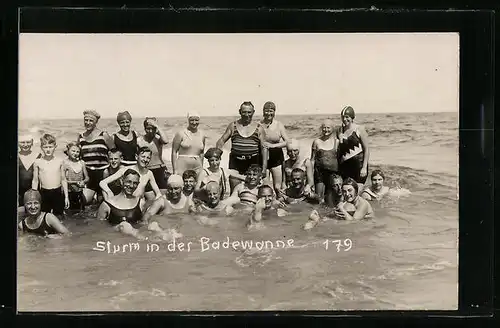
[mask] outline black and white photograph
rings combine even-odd
[[[17,308],[18,312],[189,311],[388,310],[458,310],[459,33],[262,33],[200,34],[19,33]]]

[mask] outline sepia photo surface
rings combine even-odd
[[[458,306],[458,168],[459,36],[455,33],[344,34],[19,34],[19,182],[17,268],[17,311],[146,311],[319,310],[455,310]],[[266,172],[251,171],[256,164]]]

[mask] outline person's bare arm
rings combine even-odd
[[[125,172],[126,168],[120,168],[119,170],[112,175],[104,179],[99,182],[99,186],[106,194],[110,196],[114,194],[113,193],[109,187],[108,184],[117,180],[121,178]]]
[[[262,127],[260,127],[259,130],[260,146],[261,150],[262,162],[262,171],[263,177],[267,177],[267,164],[269,157],[269,149],[263,145],[268,143],[265,140],[265,134]]]
[[[34,162],[33,166],[33,170],[32,189],[34,190],[38,190],[39,182],[39,161],[37,158]]]
[[[240,202],[239,193],[241,190],[243,186],[243,183],[241,183],[236,186],[235,187],[231,195],[226,199],[222,201],[224,205],[232,206],[239,203]]]
[[[310,160],[308,159],[306,159],[304,163],[306,170],[306,186],[308,186],[312,188],[314,185],[314,173],[312,164]]]
[[[155,192],[156,198],[158,198],[162,196],[162,194],[159,188],[152,172],[150,170],[148,173],[149,177],[148,180],[154,192]]]
[[[311,155],[310,162],[313,169],[314,169],[315,161],[317,146],[317,139],[313,141],[311,148]]]
[[[82,165],[82,169],[84,174],[84,178],[83,182],[85,186],[86,185],[88,184],[90,179],[87,168],[86,167],[84,162],[82,161],[80,161]]]
[[[244,175],[240,174],[237,170],[231,169],[227,169],[226,172],[228,173],[228,177],[232,177],[242,181],[245,181],[246,179],[246,175]]]
[[[233,132],[233,123],[230,123],[227,127],[225,131],[221,137],[216,143],[216,148],[222,149],[224,145],[229,139],[231,136]]]
[[[61,183],[63,191],[65,202],[65,208],[68,208],[69,206],[69,196],[68,183],[66,177],[65,170],[65,166],[63,163],[63,161],[61,161],[60,168]]]
[[[174,174],[176,174],[177,162],[177,155],[182,141],[182,137],[180,132],[177,132],[174,137],[172,144],[171,151],[171,158],[172,170]]]
[[[102,202],[99,207],[98,209],[97,218],[100,220],[105,220],[107,219],[110,212],[110,209],[107,203],[106,202]]]
[[[282,190],[286,190],[287,186],[286,179],[287,181],[286,176],[285,163],[283,163],[282,166],[282,183],[281,188]]]
[[[358,130],[360,133],[360,138],[363,149],[364,154],[363,159],[363,163],[362,170],[366,170],[366,174],[362,176],[366,176],[367,172],[368,162],[369,164],[370,150],[369,143],[368,139],[369,139],[365,129],[363,126],[358,126]]]
[[[143,224],[148,224],[151,217],[157,214],[164,209],[164,197],[161,197],[156,199],[146,211],[143,216],[141,220]]]
[[[203,180],[207,175],[204,169],[201,169],[198,175],[197,180],[194,191],[195,193],[196,194],[200,192],[201,192],[202,188],[201,189],[201,185],[203,181]]]
[[[360,204],[353,215],[351,215],[346,211],[345,210],[343,206],[338,207],[342,213],[345,220],[360,220],[364,218],[368,212],[368,204],[364,202],[360,202]]]
[[[59,220],[56,216],[50,213],[47,213],[46,217],[46,221],[48,225],[55,229],[59,234],[70,234],[70,232]]]
[[[153,122],[153,126],[155,126],[156,130],[156,135],[158,135],[158,139],[161,145],[165,145],[169,142],[167,137],[165,133],[160,127],[158,123],[159,122]]]

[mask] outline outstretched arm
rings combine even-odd
[[[233,123],[230,123],[227,127],[225,131],[221,137],[216,143],[216,148],[222,149],[224,145],[229,139],[232,134],[233,130]]]
[[[164,197],[159,197],[161,198],[157,198],[144,214],[142,220],[143,223],[148,224],[151,217],[159,213],[164,207]]]
[[[47,213],[46,217],[46,221],[48,225],[55,229],[59,234],[70,234],[70,232],[59,220],[56,216],[50,213]]]
[[[121,178],[123,175],[126,169],[127,168],[122,168],[120,169],[112,175],[104,179],[99,182],[99,186],[109,197],[109,195],[113,195],[113,193],[109,187],[108,184],[117,180]]]
[[[99,207],[98,209],[97,218],[100,220],[105,220],[107,219],[110,212],[110,209],[106,202],[102,202]]]

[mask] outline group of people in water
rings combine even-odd
[[[379,200],[390,191],[384,184],[385,174],[378,169],[371,172],[371,185],[364,186],[368,176],[370,149],[367,134],[363,126],[355,123],[355,111],[348,105],[341,110],[341,125],[337,127],[331,119],[321,123],[321,135],[312,142],[310,157],[301,155],[299,142],[289,137],[284,125],[275,119],[276,107],[273,102],[266,102],[263,107],[263,118],[259,122],[253,119],[255,108],[251,102],[243,102],[239,110],[240,118],[230,124],[213,147],[207,147],[208,136],[199,128],[200,114],[192,113],[187,114],[188,126],[177,132],[171,143],[171,173],[163,161],[163,148],[170,143],[155,117],[148,117],[143,121],[144,134],[131,130],[132,117],[128,111],[117,113],[119,131],[111,135],[97,127],[100,116],[95,110],[83,111],[85,131],[65,146],[66,159],[53,156],[57,146],[56,138],[48,133],[40,137],[41,153],[33,150],[33,136],[19,135],[19,227],[21,231],[43,235],[70,233],[61,221],[66,214],[82,212],[86,206],[97,206],[97,218],[107,221],[119,231],[140,238],[145,238],[141,225],[165,239],[180,238],[181,234],[170,227],[167,218],[172,215],[191,214],[202,224],[215,224],[214,216],[220,217],[239,212],[248,216],[248,228],[262,228],[267,217],[286,215],[295,204],[302,203],[311,204],[312,209],[303,229],[311,229],[324,219],[358,220],[373,218],[373,211],[369,201]],[[220,167],[224,144],[231,139],[228,169]],[[285,160],[283,148],[289,156]]]

